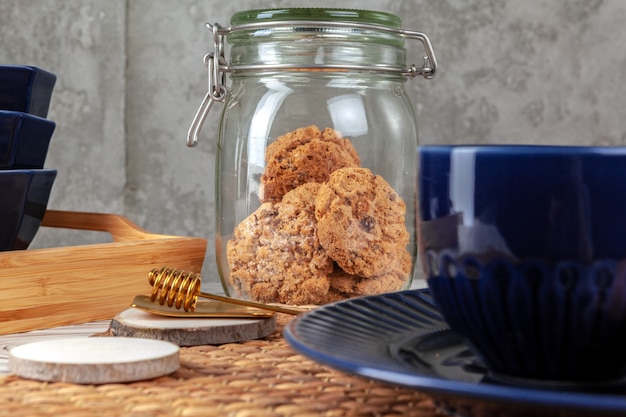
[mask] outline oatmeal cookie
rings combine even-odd
[[[258,209],[239,224],[234,231],[234,236],[227,244],[227,256],[230,269],[230,283],[240,297],[262,302],[275,302],[295,305],[318,304],[323,300],[329,289],[329,275],[333,268],[333,263],[319,243],[317,236],[317,224],[314,212],[314,203],[320,184],[309,183],[295,189],[285,195],[283,201],[276,203],[263,203]]]
[[[261,184],[259,194],[262,202],[278,202],[289,191],[303,184],[311,182],[322,183],[328,180],[330,173],[341,167],[360,167],[360,159],[350,140],[342,137],[332,129],[328,128],[321,132],[315,125],[297,129],[278,138],[266,148],[266,167],[261,179]]]
[[[349,274],[344,271],[336,264],[333,271],[329,276],[330,282],[330,289],[323,303],[328,303],[349,298],[367,295],[379,294],[402,290],[408,282],[412,268],[412,259],[410,254],[406,249],[401,249],[402,253],[398,256],[398,263],[393,266],[390,271],[379,276],[369,277],[365,277]]]
[[[389,273],[395,265],[399,263],[409,239],[409,235],[405,223],[406,206],[403,200],[381,176],[375,175],[367,168],[341,168],[331,174],[328,182],[322,184],[315,202],[315,215],[318,222],[317,235],[320,243],[330,257],[348,274],[369,278]]]

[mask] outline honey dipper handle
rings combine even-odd
[[[110,233],[115,242],[127,242],[131,241],[161,239],[167,236],[147,232],[126,218],[120,215],[99,213],[66,211],[56,210],[47,210],[42,222],[42,226],[72,229],[96,231],[106,232]]]
[[[268,304],[259,303],[251,301],[236,299],[231,297],[221,296],[221,295],[199,292],[198,295],[200,297],[207,298],[219,301],[251,307],[283,313],[293,315],[297,315],[306,311],[302,310],[286,307]]]

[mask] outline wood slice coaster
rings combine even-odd
[[[110,330],[114,336],[135,337],[151,339],[165,340],[183,346],[213,345],[239,342],[266,337],[274,332],[276,328],[276,316],[260,319],[253,319],[191,318],[169,317],[148,313],[138,309],[131,308],[120,313],[111,321]]]
[[[54,339],[29,343],[12,348],[9,353],[9,370],[17,376],[43,381],[66,382],[81,384],[100,384],[136,381],[155,378],[175,372],[179,367],[179,347],[175,344],[163,341],[131,338],[77,337],[76,338]]]

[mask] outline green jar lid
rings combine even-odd
[[[401,28],[401,19],[397,16],[390,13],[375,11],[354,9],[328,8],[285,8],[281,9],[257,9],[238,12],[231,17],[231,25],[236,26],[250,23],[267,22],[276,22],[294,20],[329,21],[342,22],[354,22],[372,24],[395,28]]]

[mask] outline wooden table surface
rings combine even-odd
[[[263,339],[220,345],[182,347],[180,353],[181,367],[173,374],[152,380],[121,384],[89,385],[42,382],[20,378],[7,372],[8,349],[19,344],[52,338],[106,336],[110,320],[9,335],[0,336],[0,416],[4,411],[13,417],[26,416],[34,417],[43,416],[83,417],[96,416],[187,416],[253,417],[274,416],[296,417],[317,416],[401,416],[432,417],[441,415],[430,397],[414,390],[389,385],[345,374],[309,360],[293,351],[282,336],[283,327],[293,316],[278,314],[278,327],[273,334]]]

